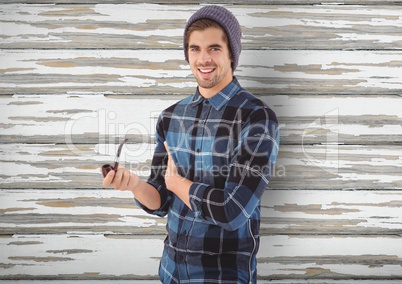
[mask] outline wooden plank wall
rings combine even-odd
[[[192,1],[140,1],[26,1],[0,1],[0,281],[30,280],[93,283],[157,282],[157,271],[165,230],[165,219],[147,215],[133,204],[130,194],[102,189],[99,166],[112,160],[119,140],[125,134],[130,140],[122,155],[126,165],[146,178],[152,153],[155,120],[160,111],[193,91],[195,84],[181,50],[183,28],[186,21],[200,6]],[[281,123],[281,148],[274,176],[263,198],[262,207],[261,247],[258,257],[260,283],[396,283],[402,280],[402,1],[358,0],[333,1],[255,0],[223,2],[239,19],[244,33],[242,55],[236,74],[242,85],[259,96],[275,110]]]

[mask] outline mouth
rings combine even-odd
[[[202,74],[208,75],[209,74],[213,73],[215,70],[215,68],[198,68],[198,71]]]
[[[213,72],[214,74],[215,68],[207,67],[209,68],[198,68],[198,72],[201,74],[202,78],[207,79],[209,79],[210,75],[211,77]]]

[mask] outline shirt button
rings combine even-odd
[[[197,176],[195,178],[196,183],[197,182],[201,179]]]
[[[202,152],[201,151],[199,148],[195,151],[198,153]]]
[[[208,105],[209,103],[209,101],[207,100],[205,100],[205,104]]]

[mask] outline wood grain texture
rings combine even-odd
[[[0,72],[0,94],[77,94],[90,93],[113,94],[180,94],[192,92],[196,85],[181,50],[46,50],[2,50],[0,54],[1,67]],[[235,74],[245,88],[256,94],[367,94],[380,95],[401,94],[402,86],[402,79],[399,75],[402,67],[402,51],[344,51],[290,50],[245,50],[240,58],[240,64]]]
[[[246,3],[250,5],[316,5],[317,3],[331,5],[374,5],[378,6],[385,5],[396,5],[401,4],[401,0],[345,0],[341,2],[334,2],[331,0],[323,0],[318,2],[315,0],[305,0],[301,1],[293,0],[253,0]],[[178,5],[189,4],[195,4],[199,5],[199,1],[189,0],[176,0],[173,2],[169,0],[105,0],[101,3],[114,4],[136,4],[140,3],[159,4],[174,4]],[[10,3],[39,4],[77,4],[77,1],[73,0],[2,0],[0,3],[6,4]],[[210,0],[207,4],[217,4],[236,5],[243,4],[246,2],[239,0]],[[100,0],[86,0],[78,2],[81,4],[99,4]]]
[[[160,111],[194,91],[196,85],[182,52],[182,33],[185,22],[200,5],[193,0],[159,1],[83,0],[27,1],[2,0],[0,7],[0,283],[21,283],[157,283],[158,264],[166,231],[166,219],[148,215],[136,206],[130,193],[101,188],[100,165],[113,161],[117,146],[124,134],[131,140],[123,149],[122,163],[143,177],[147,177],[153,150],[155,122]],[[225,5],[239,18],[243,32],[243,49],[236,75],[243,86],[267,102],[277,114],[281,129],[281,148],[271,181],[263,196],[261,207],[261,244],[258,256],[258,283],[327,283],[348,284],[401,283],[402,279],[402,143],[402,33],[402,1],[348,0],[337,3],[331,0],[279,0],[227,1],[207,1]]]
[[[0,108],[2,112],[0,116],[0,143],[11,143],[68,144],[99,144],[118,143],[122,136],[127,136],[131,143],[152,143],[157,119],[162,110],[184,98],[184,95],[176,96],[128,95],[122,96],[90,94],[86,95],[28,95],[0,96]],[[330,96],[268,95],[259,97],[269,105],[276,112],[280,125],[282,145],[343,144],[374,145],[385,145],[400,144],[402,140],[402,115],[400,111],[402,104],[402,96],[376,96],[372,95],[352,96]]]
[[[123,279],[155,279],[164,236],[164,218],[146,216],[144,212],[134,206],[131,194],[112,190],[70,190],[66,191],[20,190],[0,190],[1,229],[0,244],[2,253],[0,257],[0,279],[78,279],[82,280]],[[278,191],[269,190],[263,195],[261,244],[258,256],[259,278],[267,280],[271,279],[398,279],[402,278],[400,267],[402,262],[401,230],[402,220],[400,214],[402,193],[398,191]],[[142,230],[145,236],[137,231]],[[134,265],[120,265],[129,263]]]
[[[0,235],[43,234],[67,235],[76,234],[86,235],[97,234],[130,235],[140,237],[148,236],[165,235],[166,231],[165,226],[167,219],[149,215],[136,206],[131,193],[112,190],[88,190],[66,189],[62,190],[2,189],[0,193]],[[348,236],[394,236],[402,235],[402,217],[400,213],[402,205],[402,192],[396,190],[392,191],[369,191],[365,190],[357,191],[301,190],[296,191],[284,190],[267,190],[262,197],[261,206],[261,235],[295,235]]]
[[[2,273],[0,279],[40,279],[71,280],[75,279],[86,280],[142,280],[157,279],[158,262],[162,251],[163,237],[146,238],[126,235],[74,235],[17,235],[0,238],[0,245],[2,249],[0,260]],[[258,265],[258,278],[262,280],[301,279],[375,279],[379,281],[383,279],[402,279],[401,268],[402,254],[399,237],[390,236],[357,238],[352,236],[307,236],[262,236],[260,249],[257,257]],[[349,249],[340,251],[338,247],[346,247]],[[327,245],[330,240],[332,246]]]
[[[330,145],[281,145],[276,165],[272,169],[272,178],[268,188],[275,189],[326,189],[330,190],[349,189],[400,189],[402,185],[401,171],[402,165],[402,146],[396,146]],[[54,145],[50,144],[3,144],[0,150],[1,156],[0,165],[2,169],[0,176],[0,188],[90,188],[101,188],[102,177],[100,173],[100,168],[103,164],[112,162],[117,149],[117,144]],[[128,144],[123,150],[121,157],[121,165],[129,168],[143,178],[148,178],[154,144]]]
[[[182,33],[187,19],[198,9],[200,5],[159,5],[142,3],[138,4],[50,5],[28,5],[18,4],[0,5],[0,33],[1,37],[0,48],[23,48],[54,49],[73,48],[152,49],[158,48],[169,49],[180,49],[182,45]],[[242,26],[243,36],[243,49],[321,49],[325,50],[338,49],[402,49],[402,37],[400,31],[402,27],[402,7],[396,6],[372,6],[316,5],[312,6],[298,5],[287,6],[283,5],[252,5],[248,2],[247,5],[227,5],[237,18]]]
[[[378,280],[373,280],[351,279],[345,280],[323,279],[314,279],[314,284],[365,284],[378,284]],[[276,279],[274,280],[258,280],[258,283],[272,284],[277,283],[275,284],[283,283],[287,284],[291,283],[295,284],[304,283],[302,284],[311,283],[311,281],[307,279],[293,279],[289,283],[290,279],[284,280],[280,280]],[[133,280],[85,280],[85,284],[120,284],[124,284],[133,283]],[[54,280],[18,280],[18,284],[41,284],[54,283]],[[381,279],[381,283],[388,284],[401,284],[400,280]],[[142,281],[137,283],[146,284],[160,284],[160,280],[140,280]],[[77,283],[77,280],[63,280],[62,284],[68,284]],[[14,284],[16,280],[2,280],[1,284],[2,283],[7,284]]]

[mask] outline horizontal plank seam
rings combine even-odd
[[[314,6],[318,5],[335,6],[355,6],[357,3],[360,6],[378,6],[401,5],[402,1],[366,1],[364,4],[360,1],[347,1],[347,3],[342,2],[328,1],[313,1],[299,2],[279,0],[267,2],[259,1],[253,1],[251,2],[247,1],[247,6],[275,6],[279,5],[286,6]],[[95,1],[84,1],[80,2],[66,1],[19,1],[14,1],[0,2],[0,4],[8,4],[19,3],[31,5],[43,4],[70,5],[89,5],[99,3]],[[167,4],[180,6],[181,5],[196,5],[198,2],[190,1],[151,1],[145,0],[141,3],[149,3],[163,5]],[[107,1],[103,1],[102,4],[137,4],[139,1],[116,1],[111,0]],[[243,6],[245,5],[243,1],[231,1],[227,3],[224,1],[216,2],[218,1],[211,1],[224,4],[228,7],[233,6]]]
[[[398,51],[402,52],[402,48],[386,48],[378,49],[372,48],[374,49],[360,48],[318,48],[312,49],[284,48],[265,48],[257,49],[243,48],[242,51],[281,51],[285,50],[288,51],[348,51],[352,52],[361,51],[371,52],[374,51],[379,52],[377,51],[391,52]],[[183,48],[175,48],[171,47],[161,48],[123,48],[125,49],[119,48],[65,48],[67,47],[59,48],[20,48],[16,47],[12,48],[8,47],[2,47],[0,50],[9,50],[7,51],[14,50],[18,51],[25,50],[57,50],[61,51],[66,50],[73,50],[82,51],[89,50],[87,51],[101,50],[124,51],[148,51],[169,50],[174,50],[181,51]]]

